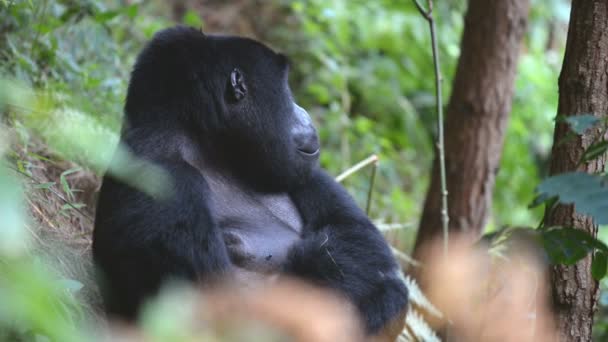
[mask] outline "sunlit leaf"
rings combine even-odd
[[[188,25],[189,26],[197,28],[201,28],[203,25],[203,21],[198,14],[198,13],[192,10],[188,10],[184,15],[182,20],[184,24]]]
[[[124,13],[131,19],[135,18],[137,15],[139,8],[138,4],[133,4],[124,9]]]

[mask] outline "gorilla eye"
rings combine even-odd
[[[238,101],[242,99],[246,96],[247,92],[247,87],[243,76],[241,71],[237,67],[231,72],[230,79],[230,83],[233,97]]]

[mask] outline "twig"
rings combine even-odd
[[[379,221],[373,221],[374,225],[381,231],[387,231],[396,230],[415,227],[414,226],[416,225],[413,223],[386,223]]]
[[[416,0],[413,0],[413,1],[420,13],[424,18],[428,20],[432,20],[432,1],[429,1],[429,10],[425,10],[423,6]]]
[[[378,167],[379,161],[377,158],[376,160],[373,164],[372,171],[370,179],[370,183],[368,191],[366,207],[366,213],[369,217],[370,212],[372,195],[375,182],[375,178],[377,169]]]
[[[52,228],[56,230],[58,229],[44,213],[41,209],[37,207],[37,206],[33,201],[28,198],[27,199],[28,204],[29,202],[30,208],[31,206],[42,219],[44,221]]]
[[[378,157],[375,155],[371,155],[371,156],[354,165],[343,172],[335,178],[337,182],[341,182],[348,177],[363,168],[370,164],[378,161]]]
[[[41,35],[41,30],[39,27],[36,31],[34,39],[32,42],[30,49],[30,55],[34,55],[33,54],[38,47],[39,43],[40,33]],[[36,13],[36,20],[40,20],[41,18],[45,16],[47,9],[48,1],[44,1],[43,5],[42,3],[42,8],[40,12]]]
[[[403,252],[392,246],[390,246],[391,250],[396,258],[406,263],[415,267],[419,267],[423,265],[418,261]]]
[[[435,21],[433,15],[433,0],[427,0],[428,8],[426,12],[417,0],[413,0],[420,13],[428,21],[431,36],[432,52],[435,76],[436,98],[436,104],[438,116],[437,121],[438,138],[437,139],[437,151],[439,159],[441,195],[441,209],[440,213],[441,217],[443,237],[443,247],[444,257],[448,258],[449,234],[448,197],[445,160],[444,127],[442,92],[442,83],[443,81],[440,69],[439,56]],[[450,327],[448,323],[445,329],[445,340],[450,341]]]
[[[442,83],[443,81],[440,69],[438,47],[435,21],[433,15],[433,0],[427,0],[428,10],[425,10],[417,0],[412,0],[423,17],[427,20],[430,29],[431,37],[433,61],[434,65],[436,94],[436,104],[438,115],[437,124],[438,134],[437,149],[439,160],[441,187],[441,218],[443,234],[443,247],[444,255],[447,256],[448,252],[448,244],[449,234],[448,225],[449,221],[448,210],[448,196],[446,176],[445,155],[444,132],[443,104],[442,99]]]
[[[43,241],[39,236],[34,229],[33,229],[27,224],[22,225],[25,227],[30,234],[32,236],[33,236],[40,246],[48,246],[48,244]]]

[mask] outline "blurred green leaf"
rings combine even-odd
[[[66,203],[61,206],[61,209],[62,211],[74,209],[79,209],[85,207],[86,205],[82,203]]]
[[[124,10],[125,14],[131,19],[135,18],[136,17],[139,10],[139,5],[137,4],[133,4],[129,6],[127,6]]]
[[[550,177],[546,179],[537,187],[537,191],[540,196],[550,197],[559,196],[559,202],[565,204],[574,204],[577,212],[589,215],[594,218],[596,224],[608,224],[608,188],[603,178],[601,177],[580,172],[569,172]]]
[[[104,23],[116,17],[120,14],[120,10],[108,10],[110,11],[105,11],[97,14],[94,16],[94,20],[99,23]]]
[[[558,200],[558,196],[550,196],[550,195],[546,193],[542,193],[538,195],[537,195],[529,205],[528,207],[530,208],[534,208],[544,204],[548,204],[548,207],[550,207]]]
[[[55,185],[57,183],[53,182],[44,182],[46,183],[42,183],[34,185],[34,188],[37,189],[48,189]]]
[[[82,169],[83,168],[78,166],[67,170],[62,172],[60,175],[60,181],[63,190],[67,195],[69,200],[74,200],[74,194],[67,180],[67,176],[74,173],[78,172],[82,170]]]
[[[581,158],[581,162],[585,162],[593,160],[605,154],[608,149],[608,141],[601,141],[594,143],[586,149]]]
[[[47,265],[41,260],[28,257],[11,258],[9,262],[0,262],[0,279],[2,279],[0,290],[0,299],[2,303],[0,307],[0,328],[8,322],[2,318],[9,317],[11,324],[16,325],[44,336],[48,336],[51,340],[56,341],[76,342],[85,340],[78,331],[79,327],[76,323],[82,313],[78,304],[65,288],[58,287],[54,275]]]
[[[591,114],[583,114],[581,115],[577,115],[569,116],[564,119],[570,126],[573,131],[580,135],[584,134],[586,130],[587,130],[597,124],[601,120]]]
[[[197,12],[192,10],[188,10],[184,15],[182,21],[183,23],[187,25],[198,29],[203,28],[203,20],[202,20]]]
[[[594,256],[591,267],[591,272],[593,277],[598,281],[602,279],[606,274],[608,266],[608,254],[601,251],[597,251]]]
[[[583,258],[589,253],[597,249],[604,253],[608,253],[608,248],[605,244],[584,231],[579,229],[571,228],[552,228],[542,232],[541,237],[546,251],[552,263],[559,264],[571,265]]]
[[[26,249],[28,241],[29,243],[28,235],[24,228],[25,218],[22,203],[23,198],[20,186],[18,182],[13,176],[9,174],[7,169],[0,165],[0,202],[0,256],[5,255],[17,255],[23,253]]]

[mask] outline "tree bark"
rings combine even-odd
[[[500,1],[470,0],[466,16],[460,56],[446,117],[445,148],[449,211],[449,232],[466,232],[473,238],[478,238],[486,222],[507,125],[511,107],[515,77],[522,39],[526,30],[529,7],[529,0],[504,0]],[[440,176],[437,156],[433,165],[431,184],[427,194],[415,247],[414,256],[421,257],[421,247],[432,240],[442,237]]]
[[[559,80],[559,99],[558,114],[565,116],[581,114],[593,114],[597,116],[605,116],[608,112],[608,0],[573,0],[565,56]],[[590,271],[592,259],[591,255],[572,266],[557,265],[553,267],[551,272],[553,295],[558,322],[560,341],[591,341],[592,334],[593,317],[599,293],[598,282],[593,279]],[[606,160],[605,156],[576,167],[584,151],[601,132],[597,129],[573,140],[563,141],[570,128],[559,120],[555,128],[550,170],[552,175],[575,170],[596,173],[604,170]],[[547,211],[545,221],[548,226],[566,226],[584,230],[596,236],[597,228],[592,219],[576,213],[573,206],[559,206],[552,211]]]

